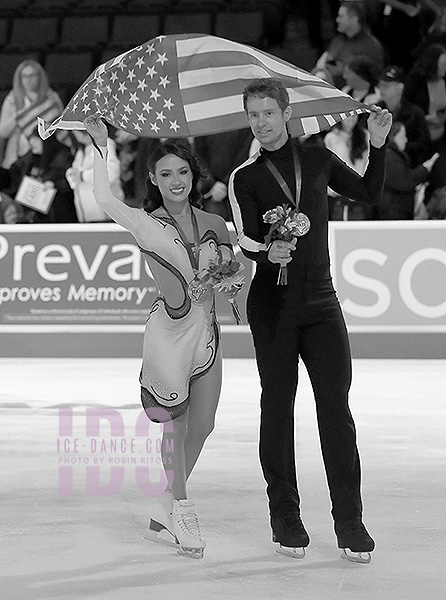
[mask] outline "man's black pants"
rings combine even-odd
[[[332,503],[332,517],[338,521],[351,519],[362,515],[360,462],[356,442],[356,430],[348,404],[348,397],[351,381],[351,358],[349,341],[344,319],[329,273],[323,268],[323,275],[315,278],[316,268],[308,277],[302,274],[306,269],[289,268],[287,286],[277,286],[277,269],[259,265],[248,295],[247,308],[248,319],[253,337],[261,385],[260,460],[267,485],[270,513],[273,517],[299,513],[300,503],[296,476],[294,430],[294,406],[298,380],[298,361],[300,356],[306,366],[315,396],[317,420],[323,459]]]

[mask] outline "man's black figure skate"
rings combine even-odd
[[[339,548],[343,549],[342,558],[346,558],[352,562],[369,564],[371,560],[371,553],[375,547],[375,543],[367,531],[360,518],[350,520],[335,522],[334,526]]]
[[[279,543],[279,547],[275,552],[294,558],[305,558],[305,548],[310,544],[310,539],[299,515],[293,514],[288,516],[271,517],[272,540]]]

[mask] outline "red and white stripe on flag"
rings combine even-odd
[[[244,128],[247,124],[242,101],[242,92],[249,81],[255,78],[279,77],[289,91],[293,115],[289,125],[292,135],[315,133],[329,127],[349,114],[367,112],[367,107],[321,79],[278,58],[245,45],[213,36],[197,34],[183,34],[157,37],[99,66],[87,79],[70,101],[60,117],[49,125],[39,118],[39,133],[44,139],[57,129],[83,129],[83,119],[92,114],[99,114],[111,125],[136,135],[150,137],[182,137],[203,135]]]

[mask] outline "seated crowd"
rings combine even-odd
[[[446,21],[440,9],[433,22],[423,18],[419,2],[346,0],[337,3],[336,32],[315,62],[313,73],[367,105],[378,104],[392,112],[394,122],[388,143],[386,180],[382,204],[368,209],[330,191],[330,219],[335,220],[444,219],[446,214]],[[36,106],[45,107],[45,119],[50,122],[61,113],[63,106],[60,97],[51,88],[44,68],[36,60],[24,60],[19,64],[13,77],[12,88],[3,101],[0,112],[0,223],[47,223],[100,222],[108,219],[97,207],[92,194],[92,150],[89,136],[79,131],[60,131],[43,142],[36,132]],[[203,168],[201,187],[204,209],[231,220],[227,191],[229,176],[256,148],[251,132],[247,129],[182,140],[192,147]],[[109,127],[109,150],[110,174],[114,195],[133,206],[141,206],[145,200],[148,158],[160,140],[135,136]],[[353,169],[362,174],[367,166],[368,150],[366,115],[346,118],[328,131],[298,140],[303,144],[321,144],[333,151]],[[25,176],[44,182],[47,189],[53,189],[53,199],[47,212],[32,210],[15,199]]]

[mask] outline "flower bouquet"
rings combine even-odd
[[[208,267],[197,274],[197,277],[202,285],[211,287],[219,292],[223,292],[230,303],[235,320],[238,325],[242,323],[240,312],[237,304],[235,298],[242,288],[245,277],[239,273],[245,268],[243,264],[233,258],[223,258],[220,248],[218,249],[216,259],[209,261]]]
[[[269,246],[274,240],[280,240],[290,242],[302,235],[302,214],[295,209],[283,204],[276,207],[266,212],[263,216],[263,221],[270,224],[270,228],[269,232],[265,237],[265,243]],[[287,264],[280,267],[277,283],[279,285],[287,285]]]

